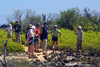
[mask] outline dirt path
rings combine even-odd
[[[18,64],[23,65],[19,63],[24,63],[24,65],[27,64],[27,65],[31,65],[31,64],[33,65],[30,67],[34,67],[33,66],[38,67],[36,66],[35,65],[45,65],[42,67],[49,67],[49,65],[53,65],[55,67],[55,66],[59,66],[59,63],[62,67],[63,66],[67,67],[65,66],[71,66],[72,67],[76,65],[77,66],[78,65],[82,65],[83,63],[83,65],[87,64],[91,65],[95,63],[95,64],[99,65],[98,61],[99,63],[100,61],[100,57],[97,58],[93,57],[88,57],[90,56],[85,57],[85,55],[83,58],[83,56],[79,58],[80,57],[76,57],[72,55],[69,55],[67,51],[67,53],[62,51],[61,52],[55,51],[54,54],[52,50],[48,50],[47,52],[47,56],[45,56],[44,57],[43,52],[38,53],[36,52],[33,53],[38,57],[33,59],[31,58],[30,60],[28,57],[28,47],[24,46],[25,50],[25,52],[24,53],[16,54],[17,53],[13,54],[15,53],[9,54],[7,57],[7,61],[8,59],[9,63],[14,64],[12,63],[17,63],[18,61]],[[83,59],[83,60],[81,60],[80,62],[80,58]],[[84,66],[82,67],[86,67],[88,66]],[[87,60],[90,60],[89,61],[85,61]],[[94,62],[92,61],[97,60]],[[41,49],[40,49],[41,51],[43,50]],[[83,61],[85,59],[87,59],[84,61]],[[47,66],[45,66],[46,63]],[[12,67],[14,67],[13,65]],[[18,67],[17,65],[16,67]],[[40,67],[42,66],[39,66]]]
[[[9,54],[7,57],[7,59],[11,60],[12,59],[16,59],[20,61],[21,60],[28,60],[26,61],[38,60],[43,61],[41,62],[45,61],[44,57],[42,56],[44,56],[42,50],[43,49],[39,49],[42,51],[40,53],[34,52],[34,54],[38,57],[33,59],[31,58],[30,60],[28,57],[28,47],[24,46],[25,50],[25,52],[24,53],[16,54]],[[52,52],[54,52],[52,50],[48,50],[47,53],[47,55],[51,53]]]
[[[39,59],[41,61],[45,61],[44,57],[42,56],[44,56],[41,48],[40,50],[41,52],[40,53],[34,52],[34,53],[38,58],[36,59]],[[47,53],[47,55],[51,53],[52,52],[54,52],[52,50],[48,50]],[[23,47],[25,48],[25,52],[28,52],[28,47]],[[36,60],[35,58],[34,60]]]

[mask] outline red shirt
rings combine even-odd
[[[35,32],[37,35],[38,33],[38,38],[40,38],[40,32],[38,27],[36,27]]]

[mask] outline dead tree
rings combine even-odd
[[[3,40],[3,45],[4,47],[3,47],[3,61],[0,59],[1,64],[2,63],[3,67],[9,67],[7,66],[6,53],[7,53],[6,48],[7,48],[7,42],[8,42],[8,40],[6,40],[6,42],[4,43],[4,40]],[[4,61],[4,62],[3,62]]]

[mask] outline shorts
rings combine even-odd
[[[36,35],[34,38],[34,43],[37,43],[35,42],[40,40],[39,39]]]
[[[34,40],[33,38],[30,44],[29,42],[29,45],[34,45]]]
[[[53,35],[52,40],[53,41],[58,41],[58,37],[54,37]]]

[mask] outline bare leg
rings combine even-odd
[[[37,44],[37,51],[39,51],[40,43],[38,39]]]
[[[53,53],[55,50],[55,43],[56,42],[52,41],[53,45]]]
[[[57,48],[60,52],[59,44],[58,46],[58,41],[56,41]]]
[[[29,45],[28,50],[29,53],[28,54],[29,57],[31,57],[31,45]]]
[[[32,45],[31,46],[31,53],[34,57],[34,49]]]
[[[37,50],[36,47],[36,41],[34,44],[34,50],[36,51]]]
[[[36,40],[35,47],[36,52],[37,50],[37,46],[38,44]]]

